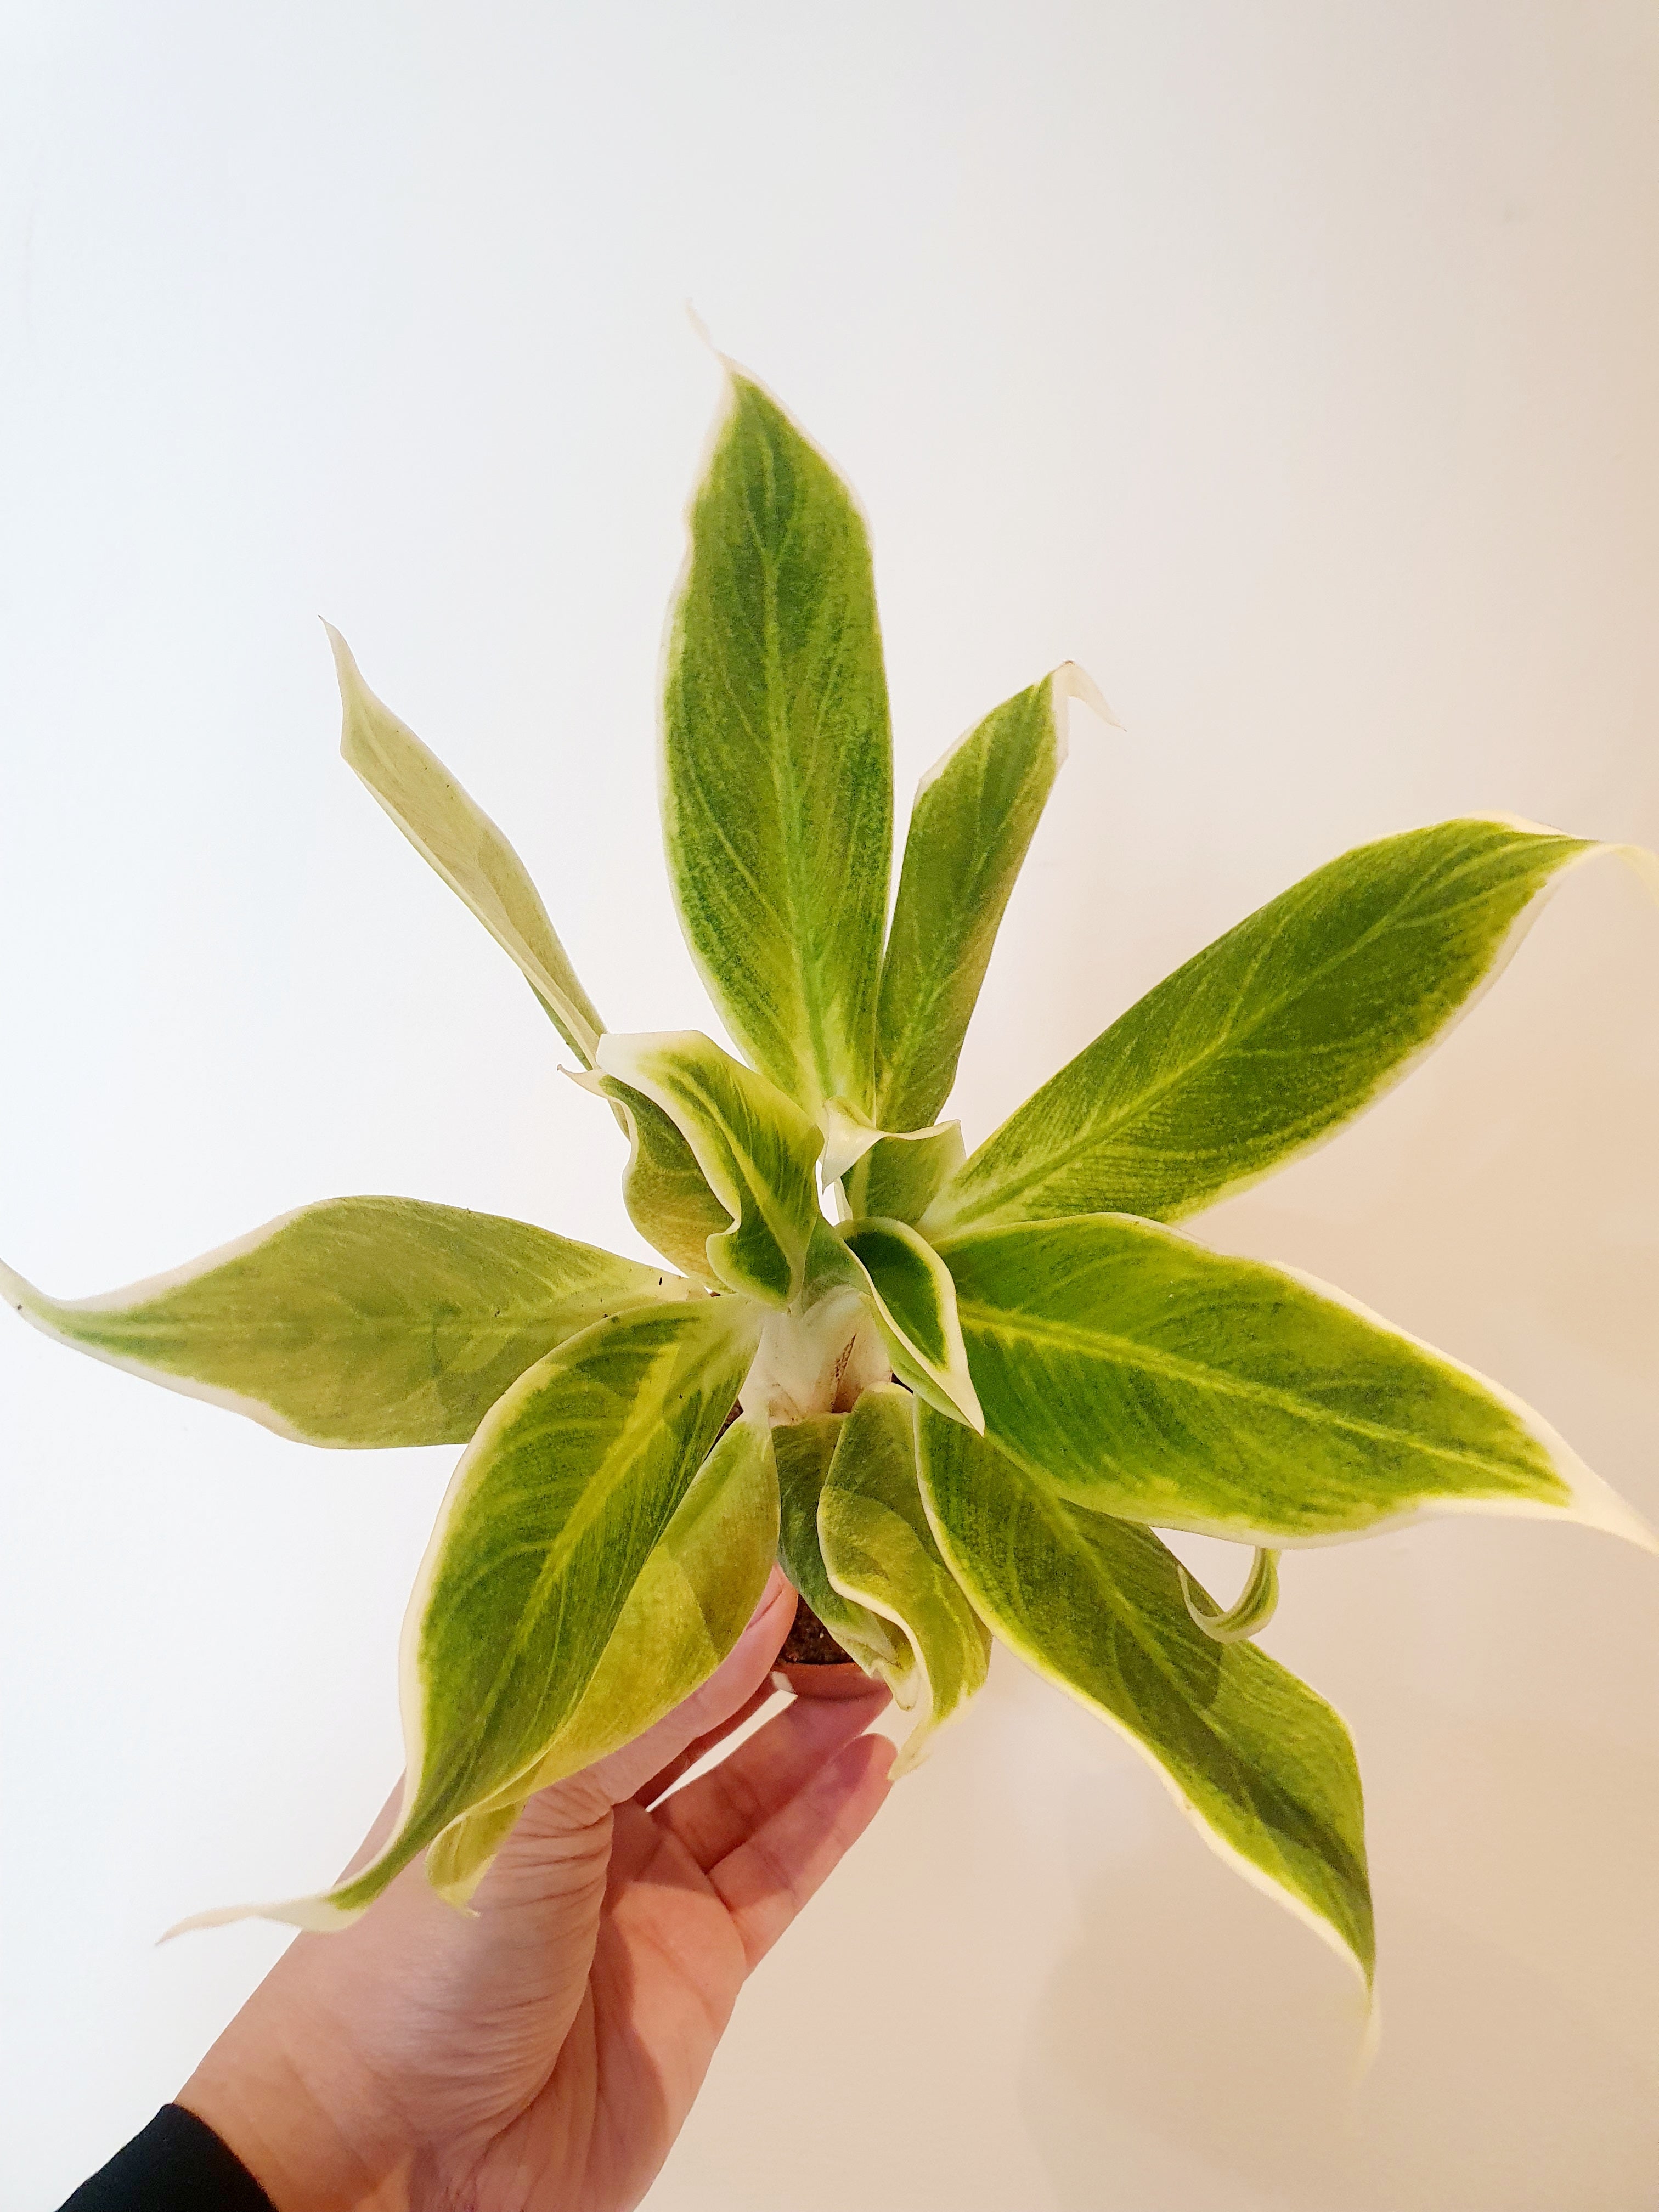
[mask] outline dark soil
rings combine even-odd
[[[850,1656],[837,1642],[802,1596],[798,1596],[795,1617],[778,1657],[783,1662],[801,1665],[837,1665],[852,1663]]]

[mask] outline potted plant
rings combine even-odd
[[[1070,702],[1106,711],[1091,682],[1067,665],[997,706],[921,781],[888,921],[893,803],[887,701],[866,529],[840,474],[753,380],[735,369],[700,489],[667,650],[660,782],[667,860],[684,933],[738,1058],[699,1030],[621,1036],[605,1030],[513,847],[416,736],[369,690],[337,635],[345,757],[399,827],[515,961],[626,1148],[623,1200],[664,1266],[647,1266],[516,1221],[392,1197],[341,1198],[304,1208],[173,1273],[100,1297],[62,1303],[4,1273],[17,1310],[69,1345],[321,1446],[465,1445],[410,1603],[401,1658],[408,1766],[399,1820],[377,1858],[325,1895],[251,1909],[312,1929],[344,1925],[418,1856],[439,1892],[464,1904],[530,1794],[630,1738],[686,1695],[732,1648],[778,1558],[802,1599],[786,1670],[796,1688],[879,1676],[910,1718],[902,1767],[981,1686],[994,1636],[1129,1737],[1216,1847],[1371,1976],[1374,1948],[1358,1773],[1342,1720],[1250,1640],[1273,1607],[1278,1554],[1448,1512],[1504,1512],[1581,1521],[1654,1548],[1646,1529],[1541,1419],[1509,1393],[1307,1276],[1210,1251],[1177,1224],[1338,1130],[1406,1073],[1489,985],[1561,876],[1603,847],[1504,817],[1458,819],[1366,845],[1316,871],[1199,953],[1115,1021],[969,1154],[946,1109],[964,1036],[1014,880],[1064,759]],[[1154,1531],[1205,1531],[1251,1548],[1242,1595],[1224,1607],[1194,1582]]]

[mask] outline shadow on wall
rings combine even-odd
[[[1191,1837],[1116,1869],[1085,1894],[1080,1933],[1049,1980],[1023,2057],[1024,2118],[1065,2212],[1636,2212],[1659,2191],[1659,1885],[1638,1840],[1659,1831],[1659,1766],[1576,1738],[1452,1728],[1421,1708],[1408,1714],[1418,1743],[1429,1739],[1423,1786],[1452,1770],[1467,1787],[1394,1804],[1376,1857],[1382,1954],[1381,2047],[1370,2072],[1358,2074],[1362,2022],[1352,1982],[1329,1952],[1217,1863],[1172,1864],[1203,1848]],[[1457,1921],[1431,1916],[1413,1901],[1440,1887]],[[1620,1838],[1613,1860],[1585,1860],[1584,1838]],[[1483,1885],[1494,1844],[1506,1864],[1494,1896]],[[1606,2008],[1586,2008],[1586,1986],[1607,1991]],[[1525,1889],[1549,1908],[1529,1917]],[[1598,1972],[1597,1942],[1614,1954]]]

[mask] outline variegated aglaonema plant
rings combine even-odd
[[[28,1320],[84,1351],[319,1445],[465,1444],[410,1601],[401,1660],[408,1764],[400,1820],[377,1859],[324,1896],[258,1909],[309,1928],[346,1923],[421,1853],[435,1888],[463,1903],[530,1794],[643,1729],[714,1669],[757,1603],[775,1557],[835,1638],[911,1717],[902,1765],[981,1687],[994,1634],[1139,1747],[1215,1846],[1371,1973],[1374,1950],[1358,1772],[1337,1713],[1249,1640],[1273,1608],[1279,1551],[1367,1535],[1432,1513],[1482,1511],[1575,1519],[1649,1544],[1645,1530],[1544,1421],[1509,1393],[1310,1278],[1210,1250],[1175,1225],[1327,1137],[1399,1079],[1492,980],[1550,888],[1596,845],[1501,817],[1461,819],[1366,845],[1319,869],[1198,954],[1115,1022],[969,1155],[944,1109],[1001,915],[1065,755],[1069,701],[1101,702],[1069,665],[997,706],[921,781],[888,924],[892,816],[889,715],[866,531],[846,483],[763,392],[735,371],[701,488],[667,655],[660,779],[668,864],[685,936],[739,1059],[697,1030],[620,1036],[605,1029],[513,848],[420,741],[367,688],[337,636],[345,757],[408,837],[510,954],[629,1144],[623,1202],[670,1273],[512,1220],[388,1197],[312,1205],[173,1273],[102,1297],[59,1304],[8,1275],[7,1293]],[[1225,1610],[1194,1583],[1155,1531],[1162,1526],[1255,1547],[1242,1598]]]

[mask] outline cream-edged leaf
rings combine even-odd
[[[922,1492],[943,1555],[993,1632],[1041,1673],[1113,1725],[1154,1765],[1206,1840],[1255,1885],[1284,1903],[1370,1979],[1375,1952],[1360,1783],[1348,1732],[1338,1715],[1304,1684],[1249,1643],[1221,1644],[1200,1631],[1187,1610],[1176,1561],[1151,1530],[1073,1506],[1023,1473],[991,1445],[922,1405],[918,1410]]]
[[[818,1537],[818,1510],[823,1490],[848,1415],[824,1414],[771,1430],[779,1491],[779,1562],[793,1587],[824,1626],[866,1673],[885,1680],[902,1704],[910,1697],[915,1657],[902,1629],[890,1619],[842,1594],[830,1579]]]
[[[695,1291],[685,1279],[515,1220],[405,1199],[371,1196],[329,1200],[301,1208],[172,1272],[94,1298],[54,1301],[0,1266],[0,1293],[36,1327],[78,1349],[170,1388],[246,1414],[286,1437],[317,1444],[362,1448],[465,1442],[507,1387],[552,1347],[599,1319],[646,1302],[684,1300]]]
[[[399,829],[516,963],[568,1044],[591,1066],[604,1024],[577,978],[528,872],[509,842],[426,745],[368,688],[342,635],[328,625],[343,702],[342,755]]]
[[[969,1233],[939,1247],[957,1285],[959,1318],[988,1437],[1056,1496],[1131,1520],[1209,1533],[1275,1548],[1366,1534],[1432,1514],[1477,1510],[1579,1521],[1656,1548],[1636,1516],[1539,1416],[1498,1386],[1311,1278],[1209,1250],[1170,1229],[1120,1216],[1082,1216]]]
[[[958,1319],[955,1286],[949,1269],[920,1233],[902,1222],[869,1218],[846,1224],[838,1234],[866,1276],[896,1373],[915,1390],[948,1413],[981,1431],[984,1425]]]
[[[690,1275],[712,1283],[715,1279],[707,1254],[709,1237],[729,1231],[733,1218],[712,1191],[694,1152],[675,1122],[646,1094],[607,1077],[579,1079],[611,1103],[620,1116],[631,1148],[623,1182],[623,1203],[635,1228],[659,1251]]]
[[[1254,1553],[1251,1567],[1240,1595],[1231,1606],[1224,1608],[1211,1597],[1181,1564],[1177,1561],[1182,1589],[1190,1617],[1203,1632],[1219,1642],[1231,1643],[1251,1638],[1269,1623],[1277,1607],[1279,1597],[1278,1553],[1271,1549],[1258,1547]]]
[[[1092,681],[1069,662],[996,708],[925,775],[915,795],[881,975],[877,1027],[875,1119],[887,1128],[904,1130],[932,1124],[954,1085],[957,1061],[1006,907],[1066,753],[1067,702],[1082,700],[1109,721],[1113,719]]]
[[[1651,872],[1650,858],[1503,818],[1457,819],[1362,847],[1317,870],[1211,945],[1158,985],[1044,1085],[972,1154],[924,1217],[929,1235],[1079,1213],[1121,1212],[1175,1221],[1246,1185],[1335,1131],[1401,1079],[1496,977],[1563,872],[1597,851],[1616,849]]]
[[[601,1073],[646,1096],[678,1128],[714,1197],[731,1217],[731,1227],[707,1237],[707,1265],[727,1288],[779,1308],[788,1304],[801,1289],[807,1243],[821,1216],[813,1171],[823,1140],[819,1128],[772,1084],[696,1031],[622,1036],[610,1032],[599,1042],[599,1065]]]
[[[752,380],[733,369],[705,475],[689,512],[690,545],[667,649],[661,794],[669,871],[685,937],[726,1028],[759,1068],[811,1114],[832,1097],[869,1109],[876,997],[890,857],[892,796],[888,704],[866,526],[849,491],[832,465]]]
[[[953,1121],[929,1128],[884,1135],[862,1152],[843,1177],[842,1187],[850,1215],[896,1219],[912,1224],[920,1222],[934,1197],[962,1164],[965,1155],[959,1122]]]
[[[915,1663],[908,1675],[893,1686],[915,1717],[892,1771],[897,1776],[918,1764],[934,1732],[957,1712],[984,1683],[988,1663],[990,1638],[938,1549],[919,1493],[914,1425],[915,1400],[909,1392],[891,1384],[865,1391],[845,1419],[821,1490],[817,1516],[819,1549],[826,1577],[841,1596],[891,1622],[902,1632]]]
[[[593,1681],[631,1593],[712,1449],[736,1398],[755,1346],[760,1317],[746,1302],[726,1297],[635,1310],[587,1328],[526,1371],[485,1419],[451,1483],[406,1614],[402,1662],[406,1764],[404,1801],[394,1832],[373,1863],[322,1896],[198,1917],[188,1927],[253,1914],[317,1929],[343,1926],[368,1906],[393,1877],[465,1814],[491,1806],[545,1759]]]
[[[427,1853],[427,1878],[452,1903],[465,1904],[526,1802],[537,1791],[580,1771],[643,1733],[701,1685],[732,1650],[763,1594],[778,1547],[778,1484],[769,1433],[763,1422],[739,1419],[714,1446],[630,1589],[603,1656],[575,1708],[533,1771],[444,1832]]]

